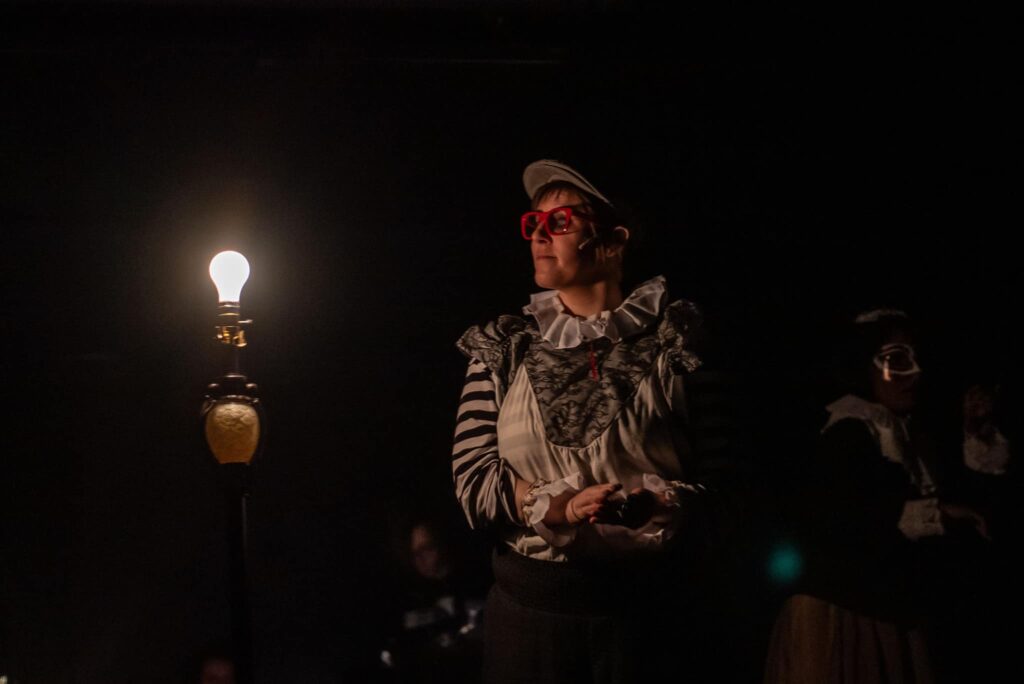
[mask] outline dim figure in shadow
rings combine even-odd
[[[765,682],[941,682],[928,628],[950,600],[947,572],[952,554],[963,552],[965,544],[988,545],[989,533],[985,517],[955,497],[955,488],[943,479],[939,449],[917,418],[923,374],[918,358],[913,328],[905,313],[889,308],[862,313],[849,328],[835,364],[836,376],[846,393],[827,406],[828,418],[819,438],[817,451],[805,463],[800,513],[806,567],[798,592],[786,601],[775,623],[766,664]]]
[[[389,636],[380,655],[381,681],[405,684],[424,684],[430,682],[478,682],[482,647],[482,612],[486,587],[444,521],[422,516],[410,524],[401,524],[397,530],[400,565],[394,593],[395,609]]]
[[[518,225],[532,257],[534,281],[543,290],[531,296],[521,315],[504,315],[485,325],[470,327],[457,344],[469,361],[455,429],[452,466],[456,493],[471,527],[490,531],[496,546],[492,559],[495,578],[485,609],[485,682],[624,682],[665,676],[667,667],[684,663],[675,627],[684,621],[675,589],[687,584],[679,559],[690,553],[686,531],[699,526],[700,514],[713,489],[692,452],[687,434],[687,379],[701,364],[691,345],[701,323],[692,303],[669,299],[665,279],[657,276],[626,289],[623,266],[632,233],[613,204],[576,170],[560,162],[542,159],[527,166],[522,179],[531,204]]]

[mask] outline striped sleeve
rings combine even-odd
[[[518,524],[518,517],[515,512],[515,473],[507,463],[498,456],[497,426],[498,408],[495,384],[491,372],[482,362],[473,357],[469,364],[457,416],[452,457],[453,476],[456,494],[472,529],[483,529],[499,523]]]

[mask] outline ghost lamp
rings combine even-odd
[[[232,639],[235,652],[237,682],[252,682],[253,670],[252,634],[247,572],[249,467],[261,446],[263,410],[257,395],[257,388],[241,371],[241,351],[247,346],[245,330],[253,321],[240,319],[240,293],[250,274],[249,262],[241,253],[226,250],[214,256],[208,270],[218,292],[218,308],[215,329],[215,338],[221,351],[222,375],[208,385],[202,411],[203,430],[208,448],[218,463],[226,502]]]

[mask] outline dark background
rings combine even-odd
[[[214,469],[199,434],[198,410],[206,383],[220,372],[211,335],[216,299],[205,268],[215,252],[237,248],[253,265],[242,312],[256,320],[244,367],[260,385],[269,420],[265,451],[254,468],[251,519],[257,666],[261,681],[332,681],[373,659],[390,564],[386,541],[393,522],[419,509],[458,517],[446,461],[464,362],[452,342],[472,323],[519,309],[534,287],[516,219],[526,205],[519,174],[534,158],[562,158],[635,212],[634,280],[663,272],[674,295],[694,300],[706,311],[714,363],[739,379],[737,398],[748,418],[749,468],[771,480],[820,424],[822,348],[836,327],[859,310],[888,304],[907,309],[923,327],[922,361],[949,406],[968,381],[1010,373],[1011,311],[1020,177],[1009,41],[997,16],[834,11],[827,14],[801,7],[671,9],[653,2],[448,2],[158,2],[5,4],[0,9],[0,209],[3,369],[8,395],[3,455],[0,671],[26,682],[181,682],[199,648],[228,633],[223,517]],[[780,589],[764,578],[765,551],[776,541],[769,511],[736,544],[743,567],[734,597],[747,605],[736,678],[755,677]]]

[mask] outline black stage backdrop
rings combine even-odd
[[[6,4],[0,14],[0,216],[5,380],[0,671],[24,682],[171,682],[187,680],[191,657],[228,631],[223,518],[213,466],[200,437],[198,411],[205,384],[219,373],[211,331],[216,296],[205,272],[210,256],[223,249],[241,250],[253,264],[242,312],[255,319],[245,369],[261,387],[268,414],[267,448],[254,468],[251,519],[254,617],[259,681],[334,681],[373,662],[391,564],[386,541],[391,520],[421,508],[458,516],[446,461],[464,362],[452,344],[468,325],[520,308],[534,288],[517,218],[526,206],[520,170],[537,157],[565,159],[633,210],[638,228],[631,277],[666,274],[673,294],[694,300],[706,311],[715,362],[734,376],[749,421],[750,467],[770,482],[820,421],[822,345],[837,325],[861,308],[892,304],[909,310],[926,329],[924,357],[940,396],[953,402],[967,381],[1010,373],[1011,276],[1019,267],[1008,206],[1020,193],[1015,114],[1008,106],[1010,46],[994,16],[819,13],[796,7],[690,9],[608,2],[262,2]],[[774,543],[769,514],[746,544],[734,596],[749,607],[733,669],[738,679],[755,679],[778,590],[765,577],[763,551]]]

